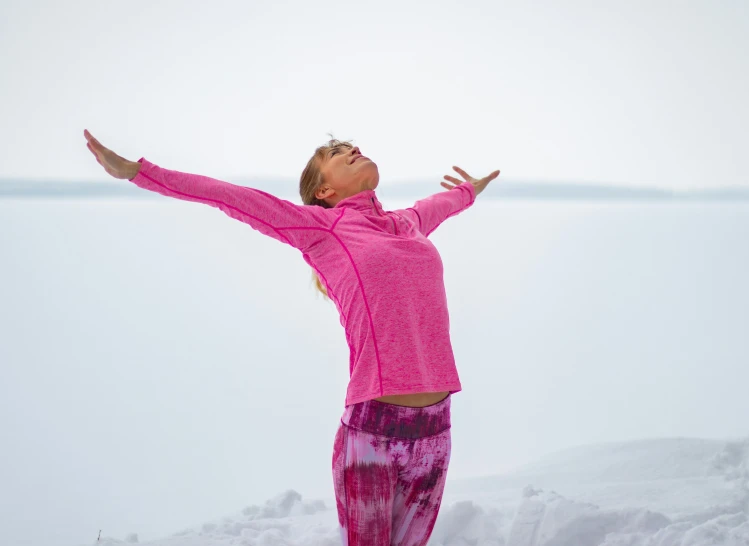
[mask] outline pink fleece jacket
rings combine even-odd
[[[385,211],[373,190],[366,190],[339,201],[334,208],[298,205],[259,190],[193,174],[164,169],[142,158],[140,171],[131,181],[139,187],[178,199],[203,203],[215,207],[260,232],[301,251],[304,260],[316,271],[338,311],[350,351],[349,378],[345,406],[382,396],[426,392],[459,392],[461,388],[449,335],[449,318],[443,276],[443,265],[437,249],[427,238],[443,221],[471,206],[475,199],[475,189],[470,181],[417,201],[411,208]]]

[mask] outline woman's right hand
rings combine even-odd
[[[99,163],[105,170],[109,174],[115,178],[132,180],[136,176],[140,169],[142,163],[129,161],[123,158],[112,151],[105,147],[88,132],[88,130],[84,129],[84,135],[87,140],[87,146]]]

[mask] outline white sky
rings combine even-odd
[[[82,133],[86,127],[108,147],[132,161],[142,156],[165,167],[223,178],[258,175],[298,177],[312,151],[332,133],[339,138],[352,138],[380,167],[381,183],[416,178],[441,178],[455,164],[481,177],[499,167],[502,179],[595,182],[680,189],[749,186],[745,171],[749,118],[749,5],[744,0],[712,2],[519,2],[478,0],[406,2],[212,1],[4,1],[0,5],[0,177],[98,180],[106,176],[86,148]]]

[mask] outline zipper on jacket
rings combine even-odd
[[[382,216],[377,209],[377,208],[374,202],[374,197],[371,197],[370,199],[372,203],[373,208],[378,215]]]
[[[379,216],[385,216],[379,212],[376,206],[374,201],[374,197],[371,197],[370,199],[372,203],[373,208]],[[395,232],[395,236],[399,234],[397,224],[397,222],[390,216],[391,220],[393,220],[393,224]]]

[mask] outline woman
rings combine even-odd
[[[380,177],[375,163],[361,154],[359,148],[334,139],[316,149],[301,176],[300,192],[304,205],[298,205],[258,190],[201,176],[161,168],[142,158],[137,162],[127,161],[102,145],[85,129],[87,146],[108,174],[169,197],[207,204],[267,235],[300,250],[304,259],[313,269],[318,288],[336,304],[350,349],[350,379],[340,425],[335,436],[332,463],[338,517],[343,546],[425,546],[432,531],[440,507],[451,451],[450,414],[451,394],[461,390],[449,336],[449,322],[441,258],[435,246],[426,238],[446,219],[470,207],[477,196],[500,171],[477,180],[455,166],[463,181],[447,175],[441,185],[449,189],[416,202],[413,207],[386,212],[375,194]]]

